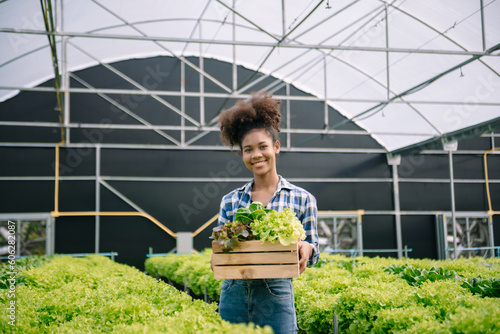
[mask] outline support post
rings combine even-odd
[[[364,255],[363,250],[363,239],[362,232],[362,216],[358,216],[357,225],[358,242],[359,256],[363,256]]]
[[[233,57],[232,66],[232,88],[234,93],[238,90],[237,71],[238,70],[236,60],[236,43],[235,45],[236,39],[236,15],[235,11],[232,11],[232,40],[234,44],[232,46]],[[233,0],[232,4],[232,8],[234,9],[236,0]],[[203,44],[200,44],[200,48],[201,46]]]
[[[324,129],[328,130],[329,126],[329,118],[328,97],[328,92],[327,85],[328,81],[327,72],[327,58],[325,55],[323,58],[323,63],[324,69],[323,67],[324,75],[323,79],[324,91]]]
[[[61,36],[61,67],[62,71],[61,76],[61,87],[64,91],[63,96],[63,110],[64,116],[63,120],[64,124],[64,129],[65,137],[64,139],[65,143],[70,143],[70,132],[71,130],[69,126],[70,122],[70,95],[69,91],[70,85],[70,81],[68,69],[67,65],[68,63],[67,46],[68,36]],[[61,0],[56,3],[56,22],[56,32],[63,32],[65,28],[64,2],[65,1]]]
[[[186,114],[185,99],[185,80],[186,82],[185,73],[185,63],[183,62],[182,61],[180,65],[181,69],[181,80],[180,84],[181,94],[181,110],[182,114]],[[181,133],[180,146],[183,147],[185,146],[185,136],[186,132],[185,127],[185,118],[181,116]]]
[[[333,237],[334,243],[334,249],[338,249],[340,248],[338,242],[338,232],[337,217],[333,217],[333,233],[334,239]]]
[[[457,236],[456,225],[455,210],[456,212],[455,205],[455,199],[454,182],[453,159],[453,151],[457,151],[458,143],[456,140],[449,142],[443,142],[443,150],[448,151],[449,163],[450,189],[451,197],[451,219],[453,235],[453,249],[454,259],[457,259],[458,255],[457,248]]]
[[[291,103],[289,98],[286,99],[286,129],[288,130],[286,134],[287,141],[286,145],[287,149],[291,149],[291,130],[290,132],[291,126]],[[290,84],[288,82],[285,87],[286,87],[286,96],[289,97],[291,94]]]
[[[494,247],[495,247],[494,243],[493,224],[493,215],[490,215],[488,218],[488,223],[489,241],[489,247],[492,247],[490,255],[493,259],[495,256],[495,251]],[[498,249],[498,255],[500,258],[500,249]]]
[[[101,154],[101,149],[100,145],[96,145],[96,163],[95,167],[96,171],[95,192],[95,211],[100,213],[100,176]],[[95,248],[94,252],[99,254],[100,246],[100,216],[96,214],[95,219]]]
[[[403,254],[402,253],[402,237],[401,218],[400,205],[399,186],[399,182],[398,167],[401,162],[401,156],[399,155],[393,156],[388,154],[388,164],[392,166],[393,186],[393,196],[395,216],[396,232],[396,241],[398,252],[398,258],[402,258]]]
[[[333,334],[337,334],[339,333],[338,330],[338,315],[334,314],[333,317]]]
[[[55,218],[51,216],[47,218],[46,223],[46,250],[45,254],[48,255],[53,255],[54,253],[54,248],[55,224]]]

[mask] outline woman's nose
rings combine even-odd
[[[253,149],[251,158],[254,160],[258,159],[258,158],[262,157],[262,152],[261,154],[260,150],[254,150]]]

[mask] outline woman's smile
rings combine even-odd
[[[257,168],[264,166],[264,164],[268,161],[266,160],[262,160],[260,161],[254,162],[250,165],[252,165]]]

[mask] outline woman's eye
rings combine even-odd
[[[260,149],[264,149],[268,146],[264,145],[260,147],[262,148]]]

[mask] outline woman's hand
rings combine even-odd
[[[299,241],[298,245],[299,259],[299,273],[301,274],[306,268],[307,264],[313,253],[313,248],[311,244],[309,242],[305,241]]]

